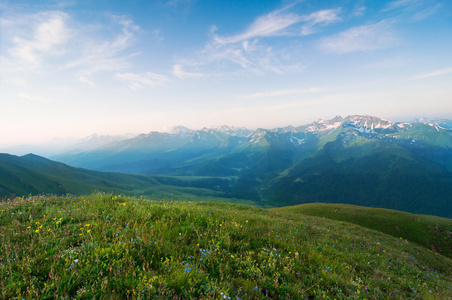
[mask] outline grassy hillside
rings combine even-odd
[[[33,197],[0,203],[0,231],[2,241],[0,267],[0,289],[2,298],[38,298],[42,299],[61,298],[101,298],[124,299],[128,298],[219,299],[316,299],[320,298],[353,299],[361,298],[376,299],[446,299],[452,297],[452,263],[450,259],[405,240],[352,224],[297,214],[283,215],[278,212],[240,205],[199,201],[195,202],[150,201],[145,199],[98,194],[85,197]]]
[[[0,154],[0,198],[41,194],[50,194],[63,195],[68,193],[82,195],[101,190],[101,191],[131,195],[143,195],[153,198],[168,198],[182,200],[189,200],[202,196],[206,199],[253,204],[252,201],[241,200],[232,197],[229,192],[232,178],[223,178],[192,176],[187,177],[181,176],[137,175],[114,173],[100,172],[71,167],[67,165],[49,160],[42,157],[31,154],[20,157],[7,154]]]
[[[313,203],[272,209],[274,211],[282,213],[286,213],[315,216],[352,223],[388,234],[398,238],[402,238],[452,258],[452,219],[443,218],[425,215],[417,215],[399,211],[341,204],[331,204]]]

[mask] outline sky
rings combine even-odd
[[[452,0],[408,0],[380,1],[360,0],[326,1],[308,0],[302,1],[132,0],[60,1],[0,0],[0,146],[46,142],[54,138],[83,137],[94,133],[108,135],[135,134],[167,130],[180,124],[196,130],[206,126],[232,125],[252,129],[303,125],[316,120],[356,114],[372,115],[395,121],[408,121],[417,117],[452,118]]]

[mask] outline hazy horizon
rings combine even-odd
[[[76,144],[87,142],[91,139],[96,137],[103,138],[117,138],[117,141],[131,139],[136,137],[141,134],[148,134],[157,131],[157,132],[170,133],[177,127],[185,127],[191,130],[201,130],[205,128],[210,128],[215,129],[223,126],[234,127],[234,126],[226,124],[216,125],[211,125],[195,128],[189,128],[181,124],[171,127],[165,127],[160,130],[151,130],[143,132],[120,134],[106,135],[94,133],[84,136],[74,137],[76,136],[56,137],[46,140],[42,140],[35,143],[1,144],[0,142],[0,153],[2,152],[20,156],[28,154],[34,154],[50,158],[56,155],[76,150]],[[387,120],[389,121],[398,123],[418,121],[418,119],[432,120],[432,118],[424,117],[408,120]],[[253,131],[259,128],[270,130],[276,129],[279,127],[271,127],[267,128],[263,127],[235,127],[238,128],[244,128]],[[311,122],[299,124],[290,124],[287,126],[294,126],[294,127],[307,125],[317,121],[321,121],[321,118],[317,118]],[[334,117],[323,119],[327,121],[333,118]],[[93,150],[99,147],[90,148]],[[349,116],[339,116],[345,118]],[[379,116],[371,116],[375,118]],[[87,149],[79,149],[86,151]]]
[[[183,0],[138,2],[126,1],[0,1],[0,63],[0,96],[3,114],[0,120],[0,146],[44,143],[56,138],[82,138],[93,134],[106,135],[138,134],[164,130],[181,125],[195,129],[207,126],[227,125],[252,129],[304,125],[318,119],[329,119],[337,115],[371,115],[394,121],[407,121],[420,117],[452,119],[452,3],[448,1],[405,0],[387,1],[247,1],[239,5],[225,1],[201,1]]]

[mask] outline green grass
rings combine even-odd
[[[452,259],[452,219],[438,217],[425,215],[419,215],[393,210],[373,208],[342,204],[333,204],[312,203],[272,209],[272,210],[282,213],[291,213],[322,217],[334,220],[343,221],[352,223],[388,234],[398,238],[402,238],[448,257]]]
[[[88,299],[95,298],[118,299],[152,299],[156,298],[183,299],[327,299],[447,299],[452,297],[452,263],[450,259],[407,241],[353,224],[298,214],[286,214],[254,207],[220,202],[200,201],[187,202],[157,201],[98,193],[83,197],[32,197],[0,203],[0,235],[1,239],[0,272],[0,296],[4,299],[50,299],[55,298]]]

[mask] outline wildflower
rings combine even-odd
[[[92,230],[88,230],[87,233],[88,233]]]
[[[88,227],[91,225],[89,224],[84,225],[87,227]]]
[[[30,229],[31,227],[32,226],[28,226],[27,229]]]
[[[39,231],[39,229],[35,230],[36,233],[40,232]]]

